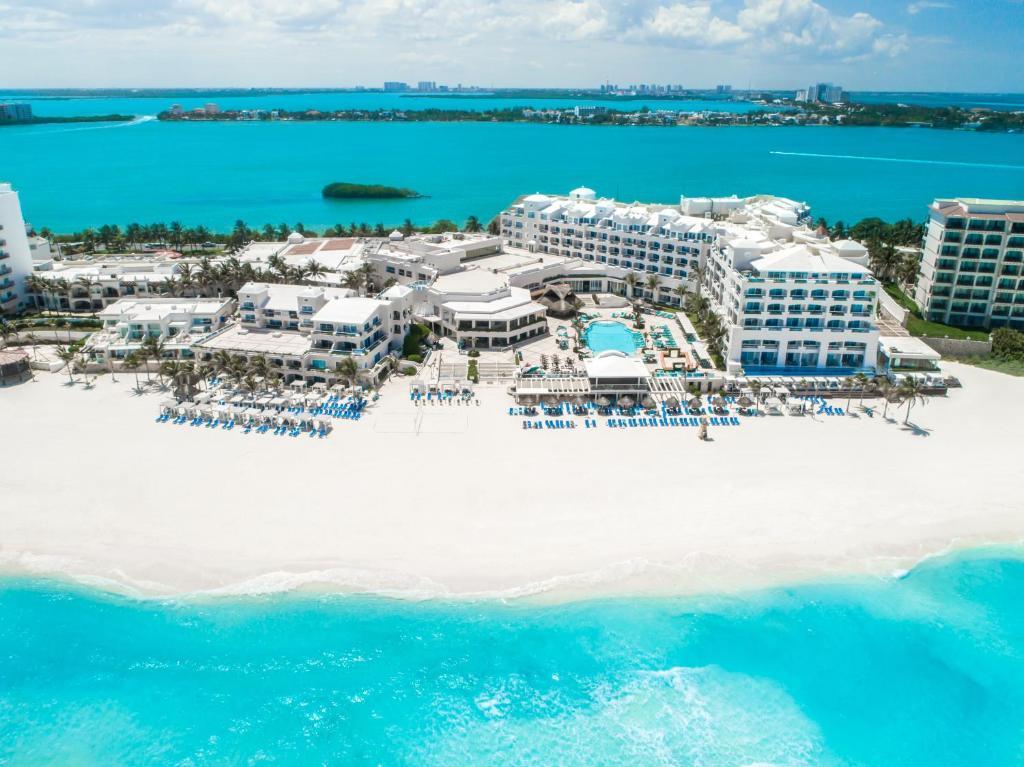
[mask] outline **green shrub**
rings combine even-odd
[[[480,351],[476,349],[472,349],[468,352],[468,356],[472,358],[476,358],[480,356]]]
[[[403,356],[410,359],[412,355],[418,355],[421,345],[429,335],[430,329],[425,325],[413,323],[403,342]]]
[[[422,356],[418,354],[410,354],[406,355],[406,359],[412,362],[421,363],[423,360]]]
[[[400,373],[405,376],[412,376],[416,374],[416,368],[410,365],[400,367]]]
[[[1000,328],[995,330],[991,333],[992,347],[992,354],[995,356],[1011,358],[1019,358],[1024,357],[1024,333],[1010,328]]]

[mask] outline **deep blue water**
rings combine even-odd
[[[355,222],[398,224],[408,217],[420,225],[445,217],[461,222],[470,214],[488,220],[521,194],[537,191],[563,193],[583,183],[618,199],[673,204],[681,195],[778,194],[809,202],[815,214],[848,222],[867,216],[924,218],[930,201],[941,195],[1024,199],[1024,136],[919,129],[845,128],[666,128],[576,127],[531,124],[411,123],[161,123],[154,120],[126,125],[45,125],[0,128],[0,179],[12,182],[19,191],[27,220],[62,233],[102,224],[175,220],[225,231],[240,217],[252,225],[301,223],[312,228]],[[332,181],[379,183],[416,189],[427,197],[413,200],[324,201],[319,190]]]
[[[701,765],[811,765],[1004,767],[1024,762],[1024,562],[1017,551],[990,550],[924,564],[902,580],[873,579],[772,590],[728,598],[603,600],[548,607],[497,604],[404,603],[372,598],[281,596],[208,602],[136,601],[42,581],[0,581],[0,763],[26,765],[284,764],[395,765]]]

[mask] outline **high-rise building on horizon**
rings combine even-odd
[[[808,87],[806,90],[797,91],[795,100],[799,102],[835,104],[842,103],[846,100],[842,87],[827,83],[818,83]]]

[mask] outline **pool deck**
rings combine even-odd
[[[686,333],[694,330],[683,313],[671,318],[647,314],[643,331],[647,345],[644,350],[637,352],[644,355],[651,371],[662,369],[669,370],[676,364],[684,366],[691,362],[696,363],[695,349],[698,355],[708,358],[706,349],[700,341],[693,345],[687,340]],[[519,348],[523,355],[524,364],[540,365],[542,355],[547,357],[549,364],[557,356],[562,363],[562,369],[566,370],[566,363],[581,370],[582,359],[572,352],[574,331],[571,321],[548,317],[550,333]],[[591,305],[584,307],[583,312],[592,317],[596,321],[612,321],[619,322],[634,331],[632,320],[620,317],[629,309],[595,307]],[[664,326],[678,348],[672,349],[659,349],[655,347],[652,333]],[[563,338],[568,338],[568,349],[560,349],[558,341]]]

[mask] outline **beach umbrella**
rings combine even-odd
[[[559,401],[557,396],[551,395],[547,395],[543,397],[544,403],[549,406],[553,407],[557,405]]]
[[[629,395],[624,395],[619,400],[621,405],[625,407],[629,407],[633,405],[635,401],[635,398]]]
[[[671,396],[666,399],[665,403],[668,408],[675,410],[679,408],[679,400],[675,396]]]
[[[520,404],[531,406],[537,403],[537,398],[533,395],[520,395],[519,400]]]
[[[582,395],[578,394],[572,397],[572,402],[577,405],[581,405],[585,403],[585,399]]]
[[[748,396],[745,395],[739,398],[738,403],[742,408],[747,409],[754,405],[754,401]]]
[[[703,405],[702,400],[698,397],[694,397],[689,400],[687,404],[688,408],[692,410],[696,410],[700,409]]]
[[[602,395],[597,398],[597,404],[602,407],[607,407],[611,405],[611,401],[610,398],[604,395]]]
[[[643,407],[650,409],[656,407],[657,402],[648,394],[644,394],[642,400]]]

